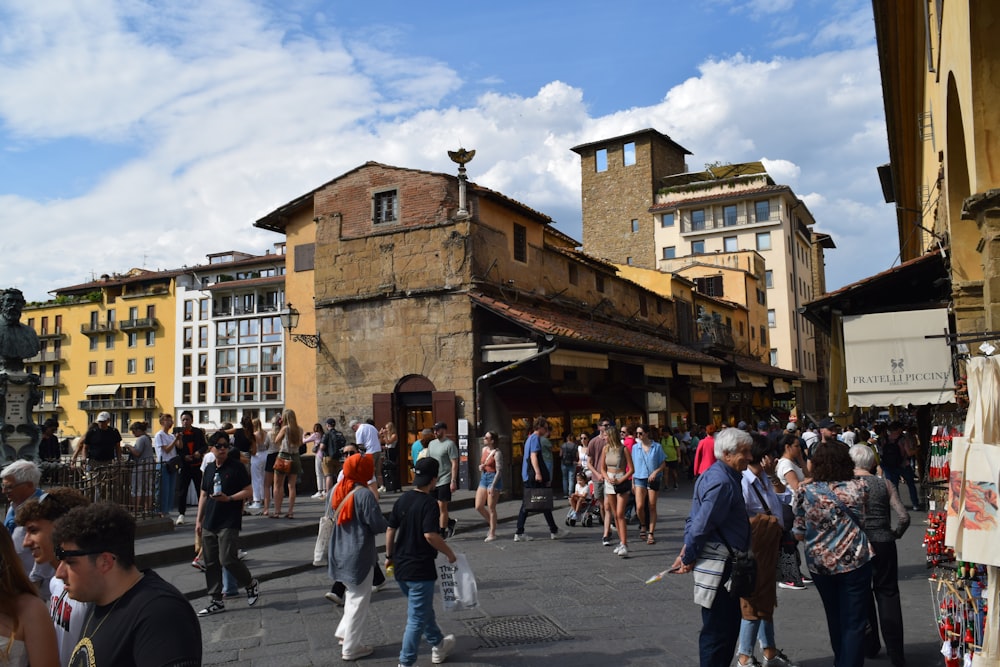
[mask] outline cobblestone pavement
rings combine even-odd
[[[566,538],[552,542],[541,516],[528,518],[527,534],[536,539],[526,543],[513,543],[513,522],[520,503],[501,502],[498,541],[484,544],[485,524],[471,506],[471,492],[458,493],[458,532],[450,541],[454,549],[466,553],[478,580],[480,608],[456,613],[437,612],[441,629],[458,637],[457,647],[447,664],[600,667],[627,665],[696,665],[700,611],[693,603],[691,575],[671,575],[659,583],[644,585],[649,576],[669,566],[680,549],[683,521],[690,506],[690,482],[677,492],[662,494],[658,505],[661,518],[655,546],[639,544],[633,526],[629,559],[619,559],[600,543],[601,528],[564,527],[565,501],[557,502],[556,518]],[[296,509],[296,521],[248,517],[243,530],[251,569],[262,581],[260,602],[251,609],[240,598],[229,601],[226,613],[202,619],[206,664],[291,667],[342,663],[334,631],[342,611],[323,597],[330,584],[323,569],[309,566],[322,502],[305,499]],[[918,517],[900,543],[900,573],[909,667],[928,667],[942,664],[922,550],[923,523]],[[822,606],[814,588],[803,591],[779,590],[775,620],[778,646],[803,667],[825,667],[833,664]],[[193,529],[186,525],[169,534],[140,540],[139,550],[149,562],[161,561],[156,570],[184,591],[198,609],[205,604],[203,576],[190,566],[189,554]],[[378,667],[396,665],[405,619],[406,601],[391,579],[381,592],[374,593],[364,642],[376,647],[375,653],[356,664]],[[431,665],[429,646],[422,646],[418,665]],[[868,665],[889,665],[883,654]],[[388,510],[395,496],[382,500]]]

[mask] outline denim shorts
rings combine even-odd
[[[489,489],[489,488],[498,474],[495,472],[482,472],[479,484],[479,488]],[[493,488],[494,491],[498,491],[502,490],[502,479],[496,479],[495,485]]]
[[[632,481],[635,487],[640,488],[648,488],[648,478],[637,478],[633,477]]]

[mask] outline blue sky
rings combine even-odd
[[[265,1],[54,0],[35,4],[0,0],[0,250],[6,254],[2,284],[19,286],[30,299],[44,299],[49,290],[131,267],[168,268],[204,261],[204,254],[228,249],[263,252],[277,237],[251,228],[254,219],[366,160],[452,172],[446,151],[460,145],[478,150],[469,177],[552,216],[561,230],[580,240],[579,161],[570,146],[647,127],[659,129],[693,152],[688,164],[764,160],[775,179],[792,187],[839,246],[827,258],[830,290],[890,267],[897,255],[892,208],[882,202],[874,167],[888,160],[870,1],[829,2],[806,0],[607,1],[472,3]]]

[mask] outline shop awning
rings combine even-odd
[[[558,349],[550,355],[550,360],[553,365],[588,368],[604,369],[608,369],[608,355],[574,350]]]
[[[950,403],[954,401],[954,386],[950,349],[942,338],[926,339],[930,335],[940,335],[949,330],[947,309],[938,308],[843,317],[848,400],[851,407],[880,407]]]
[[[665,378],[673,378],[673,373],[670,364],[644,363],[644,372],[646,376],[660,377]]]
[[[99,385],[88,385],[84,392],[83,392],[85,396],[105,395],[114,395],[119,389],[121,385],[119,384],[103,384]]]
[[[713,383],[722,383],[721,369],[717,367],[707,366],[701,366],[701,377],[704,382]]]
[[[697,376],[701,376],[701,366],[696,364],[678,363],[677,366],[677,371],[678,375]]]

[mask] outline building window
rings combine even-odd
[[[191,327],[185,327],[183,330],[183,344],[182,342],[183,349],[189,349],[192,347],[193,337],[193,331]]]
[[[192,358],[190,354],[184,354],[182,357],[182,376],[188,376],[192,375]]]
[[[105,375],[114,375],[114,360],[106,360],[104,368]]]
[[[526,227],[515,222],[513,225],[513,257],[515,261],[526,263],[527,259],[527,238]]]
[[[664,213],[661,217],[661,227],[673,227],[675,218],[674,213]]]
[[[216,378],[216,401],[221,402],[232,402],[234,399],[234,394],[233,390],[234,378],[229,377],[225,378]]]
[[[778,350],[771,347],[769,354],[770,356],[769,361],[772,366],[778,366]]]
[[[255,344],[259,342],[259,320],[255,318],[254,319],[242,320],[239,323],[239,340],[240,344]]]
[[[241,401],[251,401],[256,400],[256,390],[257,378],[252,376],[248,377],[242,377],[238,378],[238,399]]]
[[[207,381],[198,381],[197,386],[197,399],[199,403],[203,404],[207,402]]]
[[[768,327],[771,328],[776,328],[776,313],[775,309],[768,309],[767,313]]]
[[[725,205],[723,209],[724,226],[728,227],[737,225],[737,207],[734,205]]]
[[[90,351],[97,351],[99,343],[97,336],[89,336],[89,347]]]
[[[208,327],[203,325],[198,327],[199,341],[199,347],[203,348],[208,347]]]
[[[191,382],[182,382],[182,395],[181,400],[182,404],[191,404]]]
[[[568,262],[568,279],[569,283],[573,285],[577,285],[579,280],[578,273],[578,266],[572,262]]]
[[[238,370],[239,373],[254,373],[258,372],[259,362],[259,348],[255,347],[248,347],[246,348],[240,348],[238,355],[239,359]]]
[[[603,293],[605,290],[605,285],[604,276],[600,274],[595,274],[595,288],[597,292]]]
[[[238,329],[236,321],[217,322],[217,333],[216,346],[235,345],[237,341]]]
[[[137,346],[138,338],[138,332],[129,332],[127,335],[127,343],[128,347],[133,348]]]
[[[96,361],[90,361],[88,365],[88,374],[91,376],[97,376],[97,367],[98,365]]]
[[[373,197],[373,222],[376,224],[395,222],[399,220],[399,204],[397,192],[395,189],[375,193]]]
[[[261,343],[278,342],[282,341],[283,335],[279,317],[263,317],[261,320]]]
[[[764,200],[755,202],[755,222],[765,222],[770,220],[770,206],[768,200]]]
[[[198,353],[198,360],[197,375],[208,375],[208,354],[204,353]]]
[[[109,333],[105,335],[105,345],[107,350],[114,349],[114,334]]]
[[[724,243],[724,252],[735,252],[739,250],[738,243],[738,238],[734,236],[729,237],[724,237],[723,241]]]
[[[627,256],[626,259],[626,265],[631,266],[633,265],[633,259],[631,256]]]
[[[261,372],[279,372],[282,368],[282,347],[277,344],[272,346],[261,346]]]
[[[151,347],[155,345],[155,331],[150,330],[146,332],[145,337],[145,343],[147,347]]]
[[[705,213],[704,209],[699,209],[691,211],[691,226],[692,230],[696,231],[705,229]]]
[[[127,360],[127,374],[133,374],[137,373],[137,359],[132,358]]]
[[[635,142],[628,142],[623,145],[623,166],[631,166],[636,163]]]
[[[676,246],[668,246],[662,248],[662,259],[674,259],[676,256]]]
[[[199,319],[204,320],[209,319],[209,299],[204,298],[199,300]]]
[[[756,234],[756,249],[759,251],[766,251],[771,249],[771,241],[770,232],[760,232]]]
[[[773,270],[765,270],[765,286],[768,290],[773,288]]]
[[[199,410],[198,415],[198,423],[205,424],[209,422],[209,410]]]
[[[639,221],[636,219],[632,219],[631,222],[631,229],[632,233],[637,233],[639,230]]]
[[[266,375],[261,377],[261,400],[281,400],[281,395],[280,389],[281,387],[281,375]]]
[[[695,278],[694,281],[698,292],[707,296],[720,297],[724,297],[723,276],[719,275],[717,276],[703,277]]]
[[[137,305],[129,308],[129,319],[132,320],[138,319],[138,309]]]
[[[767,329],[762,324],[760,327],[760,341],[761,345],[766,345],[768,340],[767,333]]]
[[[595,153],[596,172],[604,172],[608,170],[607,149],[598,149]]]
[[[183,321],[193,321],[194,305],[194,300],[185,300],[183,306]]]
[[[145,357],[145,373],[153,373],[155,368],[154,357]]]
[[[217,358],[216,363],[216,374],[234,374],[236,371],[236,349],[223,349],[216,351]]]
[[[691,254],[705,254],[705,243],[704,239],[699,241],[693,241],[691,244]]]

